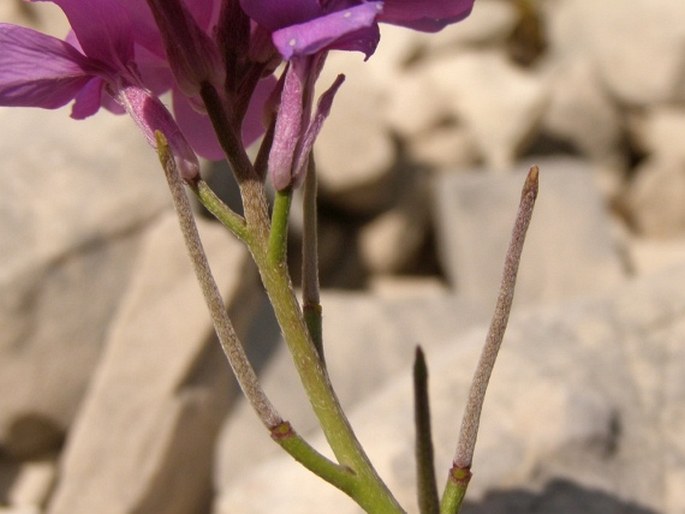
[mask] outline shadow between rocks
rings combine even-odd
[[[462,514],[659,514],[658,512],[635,504],[621,500],[604,492],[583,487],[566,480],[557,479],[549,482],[543,491],[539,493],[521,490],[495,491],[488,493],[482,501],[477,503],[466,502],[462,510]]]

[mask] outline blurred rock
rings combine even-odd
[[[550,21],[550,40],[555,52],[559,54],[581,54],[590,58],[600,79],[621,102],[636,106],[676,101],[685,99],[685,78],[683,64],[685,60],[685,25],[672,22],[685,18],[685,4],[680,0],[634,0],[626,10],[624,0],[607,0],[600,3],[590,0],[563,0],[556,3]]]
[[[630,127],[636,143],[639,148],[653,157],[666,162],[685,164],[685,145],[683,145],[683,134],[685,134],[685,109],[670,107],[656,107],[646,112],[644,116],[635,116]]]
[[[0,22],[16,24],[24,26],[28,26],[59,38],[63,38],[67,35],[69,28],[66,18],[60,8],[49,3],[44,3],[38,6],[21,0],[5,0],[0,6]]]
[[[555,505],[553,510],[538,510],[534,501],[528,510],[515,510],[517,503],[504,504],[497,512],[577,514],[578,505],[586,504],[587,512],[608,512],[600,506],[639,504],[643,509],[620,512],[678,514],[684,510],[682,490],[676,483],[685,470],[685,349],[682,344],[685,306],[685,267],[630,284],[607,297],[562,303],[556,307],[514,314],[489,388],[468,495],[469,502],[488,500],[487,491],[517,488],[536,491],[562,480],[584,495],[575,502],[562,501],[569,488],[552,487],[553,497],[545,493],[545,505]],[[371,458],[405,507],[414,506],[413,432],[410,373],[403,372],[354,410],[350,418]],[[294,463],[289,456],[279,456],[251,470],[223,490],[214,514],[232,513],[259,514],[271,512],[276,504],[282,512],[323,512],[332,504],[338,514],[361,512],[348,498]],[[446,474],[455,446],[460,414],[466,399],[469,382],[486,333],[479,329],[428,352],[434,435],[439,480]],[[321,435],[312,444],[324,445]],[[511,503],[521,498],[511,494]]]
[[[493,51],[474,51],[434,60],[430,63],[428,72],[447,101],[445,107],[470,130],[487,166],[496,170],[503,170],[511,166],[522,148],[539,126],[548,95],[548,86],[542,76],[526,72],[512,64],[500,53]]]
[[[447,27],[436,34],[425,38],[428,52],[439,52],[466,46],[498,45],[504,43],[513,31],[517,21],[517,12],[515,4],[509,1],[493,0],[480,0],[474,4],[472,12],[469,17],[458,24]]]
[[[406,138],[419,135],[433,128],[446,118],[444,93],[426,72],[425,66],[415,66],[404,72],[397,74],[397,82],[395,86],[389,89],[387,106],[382,112],[385,116],[387,122],[393,131]]]
[[[390,277],[381,275],[373,279],[370,284],[370,290],[374,296],[382,298],[396,299],[406,297],[410,298],[425,295],[445,295],[450,291],[442,281],[434,277]]]
[[[106,330],[128,281],[141,232],[169,203],[167,188],[155,155],[129,119],[105,114],[79,122],[70,119],[66,110],[53,111],[0,109],[0,127],[10,127],[0,139],[3,188],[0,192],[0,245],[3,249],[3,265],[0,271],[0,389],[13,393],[0,396],[0,448],[17,456],[29,457],[53,450],[60,445],[65,430],[70,424],[99,353]]]
[[[632,268],[636,274],[646,274],[660,272],[672,267],[685,263],[685,238],[682,237],[674,239],[656,239],[635,237],[629,242],[628,247],[630,262]]]
[[[349,76],[336,95],[333,109],[322,130],[315,152],[321,194],[329,201],[353,212],[368,212],[376,209],[388,201],[388,187],[393,179],[391,171],[394,160],[394,148],[389,134],[378,113],[381,105],[385,100],[380,87],[365,73],[360,73],[360,67],[365,65],[359,54],[334,54],[325,68],[318,83],[328,86],[338,73],[345,73]]]
[[[416,204],[410,207],[392,209],[377,218],[363,229],[360,235],[360,250],[363,261],[368,269],[373,273],[382,274],[389,274],[401,272],[416,266],[420,251],[427,237],[428,221],[428,213],[425,205]]]
[[[530,159],[540,167],[540,190],[524,249],[517,284],[516,302],[520,304],[555,301],[571,296],[604,292],[619,284],[624,277],[624,270],[610,233],[607,214],[592,180],[591,170],[584,161],[560,159]],[[452,284],[460,294],[487,307],[494,305],[501,276],[505,253],[508,245],[525,176],[519,167],[519,173],[502,176],[490,173],[447,175],[438,178],[434,189],[438,245],[444,268]]]
[[[22,506],[18,507],[0,507],[0,514],[42,514],[41,509],[31,506]]]
[[[636,175],[627,192],[627,202],[632,220],[641,235],[651,237],[669,237],[683,234],[685,230],[685,161],[678,163],[668,159],[650,158],[641,164]]]
[[[387,24],[381,24],[379,28],[381,32],[381,41],[373,56],[364,66],[363,73],[370,73],[376,83],[386,86],[395,82],[395,74],[402,71],[416,59],[428,35],[424,33],[408,30],[404,27]]]
[[[595,162],[614,160],[620,155],[619,144],[623,135],[622,121],[617,108],[613,103],[600,83],[591,62],[586,58],[567,58],[551,62],[549,71],[551,84],[550,101],[546,108],[543,122],[546,129],[550,134],[569,142],[583,155]]]
[[[430,227],[429,193],[424,175],[418,173],[399,181],[401,190],[394,192],[395,204],[388,210],[375,218],[361,229],[359,236],[360,255],[365,266],[372,274],[396,274],[420,267],[421,251],[427,239]]]
[[[54,486],[57,474],[57,470],[56,463],[52,460],[44,460],[42,461],[28,462],[24,464],[9,493],[9,504],[16,508],[32,508],[38,511],[42,510],[48,500]]]
[[[346,409],[366,400],[371,393],[395,373],[410,375],[415,346],[419,344],[428,349],[434,348],[450,335],[464,331],[485,319],[485,313],[465,303],[461,299],[432,288],[420,288],[412,294],[406,292],[395,298],[360,294],[325,292],[322,298],[326,362],[339,398]],[[279,454],[282,450],[272,442],[251,408],[243,401],[235,410],[224,426],[219,447],[216,483],[219,490],[226,491],[250,469],[271,456]],[[278,340],[275,352],[262,372],[262,384],[278,410],[290,421],[299,433],[306,434],[312,431],[317,425],[283,342]],[[241,508],[217,509],[217,513],[224,514],[242,512]],[[267,344],[263,337],[247,344]],[[278,329],[271,331],[278,338]],[[299,512],[318,512],[306,509]]]
[[[49,514],[124,514],[145,513],[186,514],[200,511],[210,498],[210,473],[216,434],[237,390],[230,378],[230,370],[214,335],[207,311],[183,244],[175,215],[169,213],[149,233],[134,279],[109,333],[106,349],[63,456],[57,490],[48,510]],[[201,225],[206,249],[238,333],[243,334],[256,305],[257,285],[246,250],[218,225],[205,223]]]
[[[26,20],[26,16],[23,11],[25,10],[23,2],[19,0],[8,0],[0,4],[0,19],[2,22],[9,23],[20,24]]]
[[[474,166],[479,160],[478,150],[471,134],[466,128],[457,124],[453,125],[448,123],[443,126],[437,126],[424,133],[415,135],[408,143],[408,152],[412,159],[433,169],[439,171],[463,169]]]

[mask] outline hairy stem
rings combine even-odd
[[[512,305],[518,269],[526,233],[531,219],[538,190],[538,180],[539,170],[537,166],[533,166],[528,173],[522,190],[520,203],[505,260],[503,274],[496,304],[484,347],[472,381],[461,426],[457,448],[446,486],[441,509],[442,514],[452,514],[458,512],[471,475],[470,471],[479,427],[481,414],[487,388],[507,325]]]
[[[289,422],[284,422],[265,394],[237,336],[231,322],[216,282],[213,277],[197,228],[190,204],[185,194],[184,185],[177,171],[175,162],[169,151],[165,138],[161,133],[157,133],[158,152],[170,189],[184,239],[198,280],[222,348],[243,392],[262,422],[269,430],[274,440],[296,460],[325,480],[344,491],[353,490],[353,475],[350,470],[333,462],[318,452],[294,431]],[[210,198],[201,182],[190,186],[197,191],[205,191],[198,196],[205,199]]]
[[[164,136],[158,131],[156,135],[160,161],[164,169],[183,236],[199,283],[219,339],[220,343],[243,392],[265,426],[270,429],[282,423],[282,419],[265,394],[237,336],[230,320],[224,303],[211,271],[197,228],[190,204],[185,192],[185,188]]]

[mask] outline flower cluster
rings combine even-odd
[[[103,107],[115,113],[128,112],[154,146],[154,131],[161,130],[168,139],[184,179],[191,181],[199,175],[196,154],[218,160],[227,150],[209,110],[204,93],[210,89],[221,107],[227,130],[245,145],[255,140],[269,123],[273,126],[273,142],[269,157],[269,170],[277,190],[289,187],[301,180],[304,164],[343,77],[339,78],[323,96],[312,115],[314,84],[329,50],[353,50],[371,57],[379,41],[379,21],[425,31],[436,31],[469,15],[474,0],[142,0],[50,0],[64,10],[72,29],[64,41],[24,27],[0,23],[0,106],[31,106],[54,109],[73,101],[72,118],[84,119]],[[159,100],[160,94],[172,91],[173,117]],[[280,81],[273,75],[281,69]]]

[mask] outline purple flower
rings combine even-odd
[[[425,31],[437,31],[464,18],[470,13],[474,0],[263,0],[240,0],[244,12],[261,27],[270,32],[273,45],[289,63],[284,76],[272,147],[269,156],[269,172],[275,187],[279,190],[298,185],[302,179],[313,143],[330,109],[333,98],[343,79],[339,77],[321,98],[317,110],[311,119],[314,85],[329,50],[351,50],[363,52],[368,59],[374,52],[380,39],[378,22],[385,22]]]
[[[463,19],[471,12],[474,0],[395,0],[373,1],[359,0],[241,0],[242,9],[256,22],[272,33],[273,43],[285,59],[300,55],[309,55],[325,50],[337,49],[362,51],[368,58],[374,52],[379,40],[378,22],[384,22],[423,31],[434,32]]]
[[[154,131],[159,130],[164,133],[175,156],[184,179],[191,180],[197,177],[199,170],[197,158],[170,114],[156,96],[143,84],[142,73],[144,66],[135,59],[133,28],[127,12],[117,0],[53,0],[67,16],[73,31],[65,42],[27,28],[0,23],[0,106],[33,106],[51,109],[61,107],[73,99],[72,118],[82,119],[96,113],[102,105],[116,112],[127,111],[141,129],[150,144],[155,145]],[[151,67],[148,73],[160,82],[163,74]]]
[[[218,18],[220,2],[216,0],[195,0],[185,3],[149,1],[152,6],[175,4],[181,13],[158,8],[154,14],[143,0],[51,0],[65,12],[72,29],[65,42],[18,25],[0,24],[0,106],[31,106],[54,109],[73,101],[72,118],[82,119],[96,113],[102,106],[116,113],[128,112],[142,130],[148,141],[155,146],[155,130],[164,131],[185,178],[189,180],[197,175],[198,166],[195,152],[210,159],[222,158],[223,154],[200,99],[195,97],[203,80],[222,88],[225,76],[216,44],[209,36]],[[261,110],[272,89],[273,82],[255,80],[242,108],[240,124],[244,141],[250,143],[262,132]],[[172,89],[176,122],[158,99],[158,95]],[[162,32],[179,31],[179,21],[185,21],[185,33],[180,34],[174,47]]]

